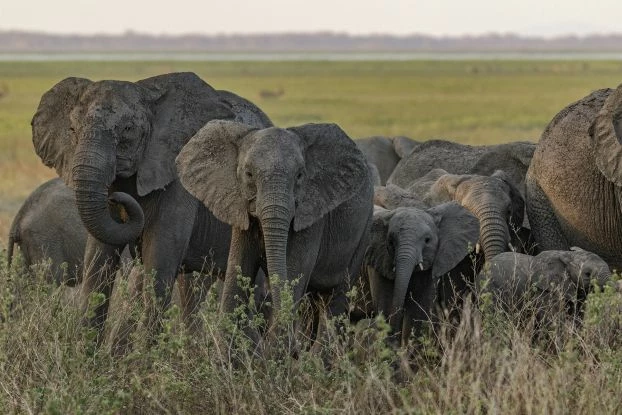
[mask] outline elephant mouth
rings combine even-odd
[[[256,204],[256,196],[254,196],[248,199],[248,210],[251,215],[255,217],[257,217]]]

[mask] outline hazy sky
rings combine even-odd
[[[56,33],[121,33],[129,30],[154,34],[204,33],[203,34],[331,31],[358,34],[380,33],[397,34],[422,33],[436,35],[480,34],[494,32],[549,36],[572,33],[577,34],[622,32],[622,0],[207,0],[0,0],[0,30],[14,29],[42,31]]]

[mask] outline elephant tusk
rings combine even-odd
[[[421,261],[418,265],[421,271],[425,270],[424,269],[422,262]]]
[[[395,272],[396,268],[395,265],[392,269],[392,272]]]
[[[515,250],[511,243],[508,243],[508,248],[511,250],[509,251],[515,252]]]
[[[475,253],[478,254],[480,253],[481,247],[479,242],[477,243],[476,244],[475,249]]]

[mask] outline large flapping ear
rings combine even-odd
[[[176,179],[175,158],[181,149],[196,132],[210,120],[219,119],[234,119],[234,112],[222,103],[217,92],[195,74],[190,72],[166,74],[145,79],[136,83],[141,86],[152,91],[152,96],[158,98],[151,101],[154,115],[152,126],[152,133],[146,144],[145,152],[138,168],[137,181],[137,190],[139,195],[144,195],[158,189],[162,189],[169,183]]]
[[[191,194],[197,198],[220,220],[233,226],[244,230],[248,229],[249,223],[247,202],[243,197],[237,176],[238,154],[238,147],[243,137],[255,130],[243,124],[229,121],[215,120],[208,123],[196,133],[184,147],[177,157],[176,162],[178,172],[181,183]]]
[[[603,175],[610,181],[614,183],[618,186],[622,186],[622,83],[618,88],[609,95],[602,106],[588,130],[595,153],[595,158],[596,164]]]
[[[511,200],[512,210],[510,220],[510,224],[515,232],[518,230],[524,225],[525,215],[525,204],[523,195],[521,193],[508,174],[502,170],[497,170],[490,176],[502,180],[509,188],[509,195]]]
[[[352,198],[365,185],[371,186],[371,179],[365,157],[355,144],[337,124],[308,124],[287,129],[301,137],[306,144],[305,155],[305,187],[295,213],[294,220],[294,230],[298,231],[310,226],[326,214],[344,202]],[[370,206],[372,201],[370,197]]]
[[[389,224],[394,212],[375,206],[370,234],[370,242],[365,254],[365,265],[372,267],[384,278],[393,280],[395,279],[394,260],[393,255],[389,252],[387,244],[387,237]]]
[[[72,169],[75,141],[75,136],[70,117],[71,112],[79,102],[81,94],[92,81],[81,78],[70,77],[59,82],[51,89],[43,94],[36,112],[31,120],[32,130],[32,138],[35,150],[38,155],[46,166],[55,168],[59,176],[70,186],[72,185]]]
[[[409,155],[416,146],[421,143],[408,137],[402,136],[396,136],[392,138],[394,150],[398,157],[403,158]]]
[[[439,238],[438,247],[432,269],[434,277],[439,277],[445,274],[458,265],[475,247],[479,238],[479,231],[480,227],[478,219],[466,209],[455,202],[449,202],[433,207],[427,211],[434,218],[437,225]]]

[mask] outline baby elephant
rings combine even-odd
[[[562,300],[568,308],[570,314],[579,315],[582,303],[586,299],[592,279],[601,287],[609,280],[611,273],[607,264],[596,254],[575,247],[570,251],[561,251],[555,250],[545,251],[536,256],[507,252],[493,257],[477,277],[478,292],[490,292],[495,302],[510,311],[520,311],[526,305],[536,305],[538,315],[551,310],[555,301]]]
[[[393,333],[401,337],[404,343],[413,329],[418,329],[422,322],[430,318],[437,296],[437,285],[441,278],[469,255],[470,247],[474,247],[479,237],[479,223],[476,217],[455,202],[441,204],[427,210],[411,207],[403,207],[392,210],[375,207],[371,234],[371,242],[366,254],[365,261],[373,302],[377,312],[382,312],[388,317]]]

